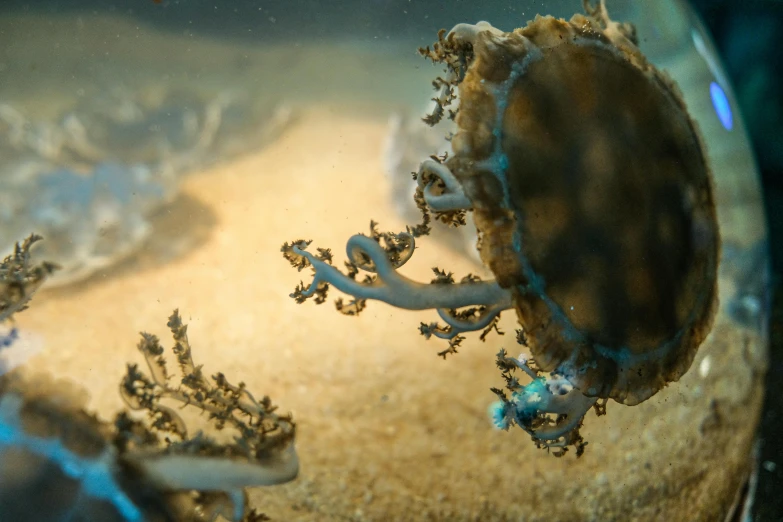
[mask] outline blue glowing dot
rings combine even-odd
[[[720,85],[715,82],[711,82],[710,87],[710,94],[714,108],[719,119],[726,130],[731,130],[733,126],[733,118],[731,108],[727,97]]]

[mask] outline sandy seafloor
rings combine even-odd
[[[42,336],[45,350],[30,361],[29,368],[80,382],[91,395],[90,407],[107,419],[123,406],[116,389],[127,362],[142,362],[135,346],[141,329],[168,339],[166,317],[178,307],[188,325],[196,362],[244,383],[257,395],[268,394],[285,410],[292,411],[297,422],[301,475],[293,484],[251,490],[251,503],[278,521],[371,520],[720,520],[728,510],[746,476],[762,395],[764,344],[756,331],[740,327],[722,311],[688,375],[639,406],[608,405],[608,416],[587,415],[582,434],[589,443],[584,456],[557,459],[536,448],[521,430],[496,431],[488,421],[489,387],[502,385],[493,357],[501,346],[515,353],[513,314],[505,313],[505,337],[490,336],[485,344],[470,335],[459,354],[444,361],[435,355],[444,345],[419,336],[417,325],[435,319],[434,312],[412,313],[371,302],[359,318],[340,316],[331,305],[297,304],[287,296],[306,273],[298,274],[278,253],[282,242],[304,237],[333,250],[341,264],[347,237],[366,230],[371,217],[385,230],[402,230],[380,162],[390,111],[427,98],[432,69],[413,54],[415,46],[391,45],[375,53],[350,44],[241,47],[183,36],[165,36],[118,19],[62,18],[54,23],[23,17],[2,20],[8,73],[29,69],[2,93],[43,117],[115,77],[134,87],[153,81],[190,82],[211,90],[229,82],[252,89],[271,104],[286,101],[298,111],[295,121],[266,148],[186,178],[179,199],[155,218],[156,231],[146,251],[75,286],[40,292],[30,309],[17,317],[21,328]],[[702,123],[716,168],[723,239],[748,248],[763,235],[753,192],[729,172],[750,168],[741,151],[733,150],[708,123]],[[435,239],[424,238],[404,274],[429,281],[434,264],[460,275],[478,270],[474,262]],[[175,238],[188,248],[167,260],[166,244]],[[721,301],[731,299],[733,281],[721,278]],[[33,38],[45,28],[46,42]]]

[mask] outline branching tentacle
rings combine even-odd
[[[396,234],[378,231],[376,222],[372,221],[370,223],[371,238],[377,242],[383,249],[388,260],[395,269],[404,265],[412,256],[415,249],[415,236],[409,232],[403,232]],[[346,246],[347,255],[353,267],[348,267],[351,269],[360,269],[370,272],[376,272],[375,263],[364,252],[360,245],[352,244],[350,239]]]
[[[452,309],[439,308],[437,311],[442,320],[448,325],[443,327],[434,322],[429,325],[422,324],[420,328],[423,335],[428,338],[434,336],[443,339],[452,339],[462,333],[482,330],[490,327],[502,311],[511,308],[512,304],[509,298],[508,301],[485,307],[477,308],[473,314],[458,314]]]
[[[577,452],[577,456],[581,455],[586,444],[579,433],[584,416],[597,402],[597,397],[587,397],[566,379],[554,372],[545,377],[532,368],[525,358],[508,357],[504,349],[497,354],[497,363],[506,382],[506,388],[512,392],[508,398],[503,390],[493,389],[500,400],[491,407],[490,413],[496,426],[503,429],[515,424],[530,434],[538,446],[547,449],[555,448],[555,456],[562,456],[570,446],[574,446]],[[522,370],[534,380],[523,387],[511,373],[518,368]]]
[[[299,464],[294,445],[295,425],[290,415],[279,413],[268,397],[258,400],[246,388],[244,383],[233,384],[220,372],[207,377],[193,359],[186,327],[176,309],[167,322],[175,340],[172,348],[181,374],[178,384],[168,371],[164,350],[156,336],[144,333],[138,347],[147,362],[149,376],[140,371],[136,364],[130,364],[120,386],[121,395],[130,410],[147,411],[147,422],[136,421],[123,412],[114,420],[117,430],[116,443],[129,459],[157,483],[168,489],[219,491],[231,497],[235,515],[245,511],[244,499],[238,498],[242,488],[257,485],[272,485],[290,481],[298,475]],[[232,429],[235,433],[231,442],[220,442],[202,432],[190,435],[185,421],[176,410],[189,407],[203,411],[215,430]],[[178,403],[179,408],[160,404],[163,399]],[[209,468],[210,473],[198,472]]]
[[[13,253],[0,260],[0,323],[10,319],[17,313],[25,310],[30,300],[45,281],[59,267],[53,263],[45,262],[33,264],[30,249],[37,242],[43,238],[40,236],[32,234],[22,242],[16,242]]]
[[[465,194],[461,184],[445,165],[432,159],[422,161],[417,177],[418,186],[422,190],[425,201],[432,211],[437,212],[464,211],[473,208],[470,200]]]
[[[372,264],[376,277],[360,282],[352,274],[345,275],[330,264],[306,250],[307,242],[299,241],[291,245],[284,245],[283,251],[294,266],[301,266],[303,259],[315,270],[314,278],[310,286],[298,288],[291,297],[303,300],[324,291],[324,286],[332,284],[339,290],[356,298],[378,300],[399,308],[415,310],[459,308],[469,306],[494,306],[509,303],[511,295],[494,281],[473,281],[456,284],[429,284],[417,282],[398,273],[383,247],[373,238],[362,235],[354,235],[347,243],[347,254],[354,259],[358,256],[368,260],[362,267]]]

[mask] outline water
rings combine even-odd
[[[506,31],[520,26],[537,13],[568,17],[582,9],[578,1],[428,4],[399,1],[238,6],[235,10],[163,1],[124,6],[7,10],[0,19],[0,75],[0,245],[5,252],[32,231],[46,236],[35,255],[63,266],[14,323],[30,349],[27,357],[18,343],[12,360],[0,349],[0,368],[17,366],[77,383],[90,394],[86,407],[107,420],[126,406],[116,389],[128,362],[143,363],[136,347],[139,331],[150,331],[171,345],[165,319],[178,307],[184,318],[196,361],[211,374],[220,370],[233,382],[243,381],[256,398],[267,394],[296,420],[300,476],[288,484],[248,490],[250,505],[278,520],[569,520],[656,519],[711,520],[727,515],[747,478],[766,361],[768,279],[766,233],[755,166],[732,91],[709,40],[684,3],[608,1],[611,17],[636,23],[642,52],[676,81],[703,136],[712,169],[722,243],[719,285],[720,309],[712,331],[685,377],[636,407],[608,403],[606,417],[588,414],[582,434],[589,444],[579,460],[571,453],[560,459],[535,448],[523,431],[495,431],[485,411],[495,398],[489,389],[501,385],[494,358],[501,347],[514,351],[515,319],[507,312],[499,325],[506,335],[470,340],[445,361],[435,355],[445,347],[418,335],[417,324],[437,320],[431,312],[410,312],[371,302],[358,318],[339,315],[331,306],[297,305],[288,295],[310,274],[293,271],[279,253],[283,242],[303,238],[331,248],[340,267],[346,240],[376,219],[384,230],[402,230],[415,219],[410,174],[426,156],[444,151],[445,127],[430,129],[418,121],[432,96],[431,81],[441,71],[416,55],[416,48],[433,43],[438,29],[484,19]],[[421,239],[404,275],[429,282],[432,266],[491,276],[478,262],[469,227]]]

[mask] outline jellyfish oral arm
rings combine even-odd
[[[596,402],[597,398],[584,396],[578,389],[571,387],[569,382],[559,376],[551,376],[544,379],[544,391],[540,395],[541,400],[534,406],[530,404],[524,404],[524,410],[534,407],[537,415],[555,414],[560,417],[552,424],[547,424],[532,430],[532,436],[542,441],[558,441],[562,444],[567,444],[571,433],[579,427],[584,417]],[[561,389],[565,383],[572,389],[562,394],[553,393],[553,390]]]
[[[491,326],[492,322],[498,317],[500,313],[512,307],[511,300],[505,302],[501,302],[486,307],[468,318],[464,318],[458,317],[455,309],[449,309],[439,308],[437,311],[441,319],[448,325],[446,329],[435,324],[432,324],[420,327],[420,331],[427,337],[431,335],[443,339],[452,339],[462,333],[476,331],[485,329]]]
[[[437,212],[442,212],[458,210],[472,210],[472,204],[469,198],[464,193],[462,186],[449,169],[444,164],[428,158],[421,165],[417,177],[418,185],[430,210]],[[434,194],[433,189],[436,184],[441,185],[439,194]]]
[[[291,446],[272,458],[256,462],[248,462],[242,459],[231,459],[224,456],[198,456],[173,453],[163,455],[139,456],[134,459],[157,483],[173,490],[232,491],[248,487],[278,485],[288,482],[297,477],[299,469],[299,462],[295,449]]]
[[[527,432],[540,447],[558,448],[558,455],[562,455],[566,447],[572,445],[576,446],[579,455],[585,446],[579,433],[584,416],[597,402],[598,398],[586,396],[561,375],[552,372],[549,376],[540,376],[539,372],[530,367],[524,358],[507,357],[502,349],[498,356],[498,365],[503,371],[503,375],[507,382],[507,387],[512,393],[508,399],[503,391],[497,389],[493,390],[501,400],[490,406],[490,414],[494,423],[498,428],[507,429],[510,425],[515,424]],[[523,387],[510,373],[516,369],[520,369],[534,380]]]
[[[453,309],[468,306],[481,305],[504,309],[511,307],[511,297],[509,292],[501,287],[494,281],[475,281],[453,284],[421,283],[400,275],[389,259],[382,246],[373,238],[362,235],[355,235],[349,239],[347,246],[348,254],[353,260],[360,256],[371,260],[376,277],[366,282],[359,282],[355,278],[344,274],[330,264],[304,249],[301,242],[291,247],[294,253],[305,258],[315,271],[313,282],[300,292],[303,298],[313,297],[321,286],[331,284],[337,289],[358,299],[368,299],[381,301],[396,307],[411,310],[440,309]],[[361,266],[367,270],[368,266]]]

